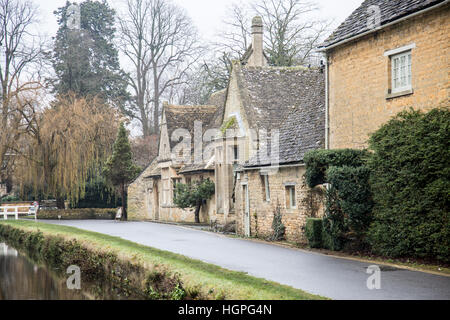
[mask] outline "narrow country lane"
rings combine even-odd
[[[366,283],[369,276],[366,272],[369,263],[333,257],[301,250],[286,248],[274,245],[234,238],[180,226],[146,222],[86,221],[41,221],[56,224],[66,225],[119,237],[148,246],[181,254],[226,268],[231,270],[242,271],[254,276],[274,281],[317,294],[335,299],[440,299],[450,300],[450,277],[393,268],[382,268],[381,277],[381,290],[368,290]]]

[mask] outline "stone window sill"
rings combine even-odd
[[[386,100],[387,100],[399,97],[410,95],[414,93],[414,90],[412,89],[403,91],[399,92],[393,93],[388,93],[386,96]]]

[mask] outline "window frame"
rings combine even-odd
[[[269,175],[266,173],[262,174],[261,175],[261,180],[263,189],[262,191],[264,195],[264,202],[266,202],[270,203],[271,199],[270,190]]]
[[[395,94],[396,93],[412,90],[412,50],[408,50],[390,56],[391,66],[391,92]],[[402,85],[404,77],[405,84]]]
[[[286,200],[286,208],[289,209],[297,209],[296,196],[296,186],[294,185],[285,185],[285,190],[287,199]],[[289,199],[289,204],[288,202]]]
[[[182,178],[171,178],[172,186],[172,202],[173,204],[176,198],[176,194],[175,189],[176,191],[176,186],[177,184],[182,182]]]

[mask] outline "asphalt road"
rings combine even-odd
[[[380,289],[368,290],[367,285],[367,280],[371,275],[366,272],[370,264],[357,261],[327,256],[320,254],[253,241],[231,238],[221,235],[179,226],[146,222],[86,221],[41,221],[57,224],[66,225],[119,237],[156,248],[173,252],[220,266],[231,270],[242,271],[254,276],[270,280],[334,299],[355,299],[360,300],[381,299],[398,300],[409,299],[414,300],[419,299],[432,300],[441,299],[450,300],[450,277],[381,266]]]

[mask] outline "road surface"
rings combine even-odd
[[[367,286],[367,280],[372,275],[367,273],[367,268],[372,264],[346,259],[333,257],[301,250],[288,248],[260,242],[227,237],[222,235],[180,226],[147,222],[124,222],[91,220],[89,221],[40,221],[51,223],[65,225],[115,236],[148,246],[177,253],[232,270],[245,272],[254,276],[270,280],[334,299],[355,299],[359,300],[378,299],[423,299],[430,300],[441,299],[450,300],[450,277],[381,266],[381,288],[369,290]]]

